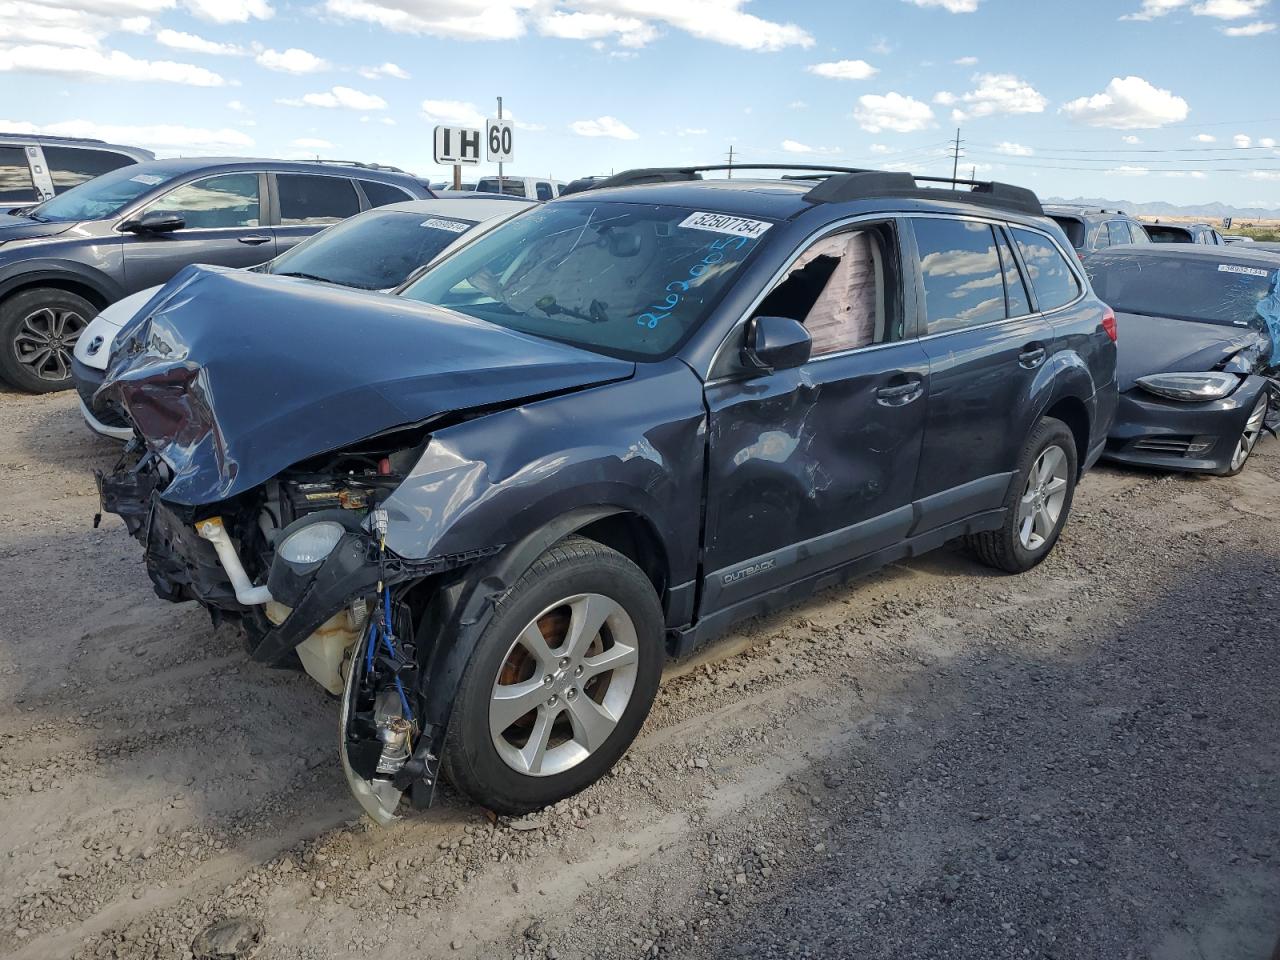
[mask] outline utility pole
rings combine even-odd
[[[971,169],[971,175],[970,180],[976,180],[976,164]]]
[[[499,182],[499,195],[504,194],[504,166],[502,162],[498,162],[499,170],[498,176]],[[497,96],[497,117],[500,121],[503,117],[503,97]]]
[[[728,153],[728,163],[729,167],[728,174],[728,179],[732,179],[732,171],[735,153],[734,152],[734,147],[731,143]]]
[[[953,153],[953,190],[957,188],[958,170],[958,162],[960,154],[961,143],[960,134],[960,128],[957,127]]]

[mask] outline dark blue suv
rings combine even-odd
[[[1001,184],[961,182],[972,189],[931,189],[907,174],[837,169],[777,180],[701,178],[712,167],[632,171],[533,210],[464,246],[389,297],[194,268],[179,276],[120,333],[100,396],[124,410],[140,437],[115,473],[100,477],[101,501],[141,540],[156,593],[171,601],[195,600],[242,627],[255,660],[293,662],[343,698],[341,756],[352,791],[375,819],[390,819],[404,790],[428,800],[441,763],[458,786],[490,809],[514,814],[581,791],[620,758],[650,710],[665,657],[686,657],[734,623],[905,557],[966,537],[981,561],[1007,572],[1025,571],[1046,557],[1066,524],[1078,478],[1102,453],[1117,403],[1114,315],[1092,293],[1066,239],[1029,191]]]
[[[0,378],[17,388],[38,393],[71,387],[71,358],[76,338],[100,309],[130,293],[165,282],[184,266],[200,263],[237,267],[265,262],[327,225],[368,208],[433,195],[408,174],[361,166],[264,160],[197,158],[147,161],[107,172],[33,207],[0,217]]]

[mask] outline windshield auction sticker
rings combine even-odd
[[[708,212],[698,212],[692,214],[678,225],[683,228],[688,228],[750,238],[759,238],[773,225],[768,222]]]
[[[457,221],[436,218],[432,218],[422,222],[421,226],[425,228],[436,229],[442,230],[454,233],[465,233],[469,228],[469,224]]]
[[[1228,264],[1220,264],[1218,267],[1218,272],[1222,272],[1252,276],[1265,278],[1269,275],[1268,271],[1264,269]]]
[[[155,185],[163,182],[164,178],[161,176],[145,174],[140,174],[129,178],[133,182],[137,182],[146,185]]]

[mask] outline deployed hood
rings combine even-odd
[[[1264,357],[1270,352],[1271,346],[1268,337],[1257,330],[1127,313],[1117,313],[1118,346],[1117,369],[1117,387],[1122,392],[1132,388],[1136,379],[1147,375],[1166,372],[1211,371],[1242,349],[1258,348]]]
[[[175,472],[163,498],[178,505],[214,503],[250,489],[299,461],[346,446],[389,429],[422,422],[442,414],[503,404],[630,377],[635,364],[509,330],[442,309],[395,297],[241,271],[189,266],[119,332],[98,399],[121,405],[149,445]]]
[[[43,222],[24,217],[0,213],[0,244],[10,240],[42,238],[56,236],[65,232],[75,225],[71,222],[57,221]]]

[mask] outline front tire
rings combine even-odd
[[[607,773],[637,736],[656,694],[664,658],[662,609],[649,578],[626,557],[593,541],[573,536],[545,552],[498,604],[463,674],[446,738],[443,763],[451,782],[478,803],[506,816],[532,812],[579,792]]]
[[[1265,388],[1250,414],[1233,450],[1233,455],[1227,466],[1219,475],[1228,477],[1237,475],[1243,471],[1262,434],[1268,412],[1269,394]]]
[[[1040,563],[1053,548],[1069,515],[1078,474],[1078,463],[1074,436],[1065,423],[1045,416],[1034,428],[1019,457],[1017,469],[1005,502],[1006,518],[1000,529],[970,535],[968,542],[980,561],[989,566],[1011,573],[1025,572]]]
[[[0,379],[26,392],[41,393],[63,390],[72,386],[71,361],[76,341],[99,309],[84,298],[59,288],[36,288],[15,294],[0,304]]]

